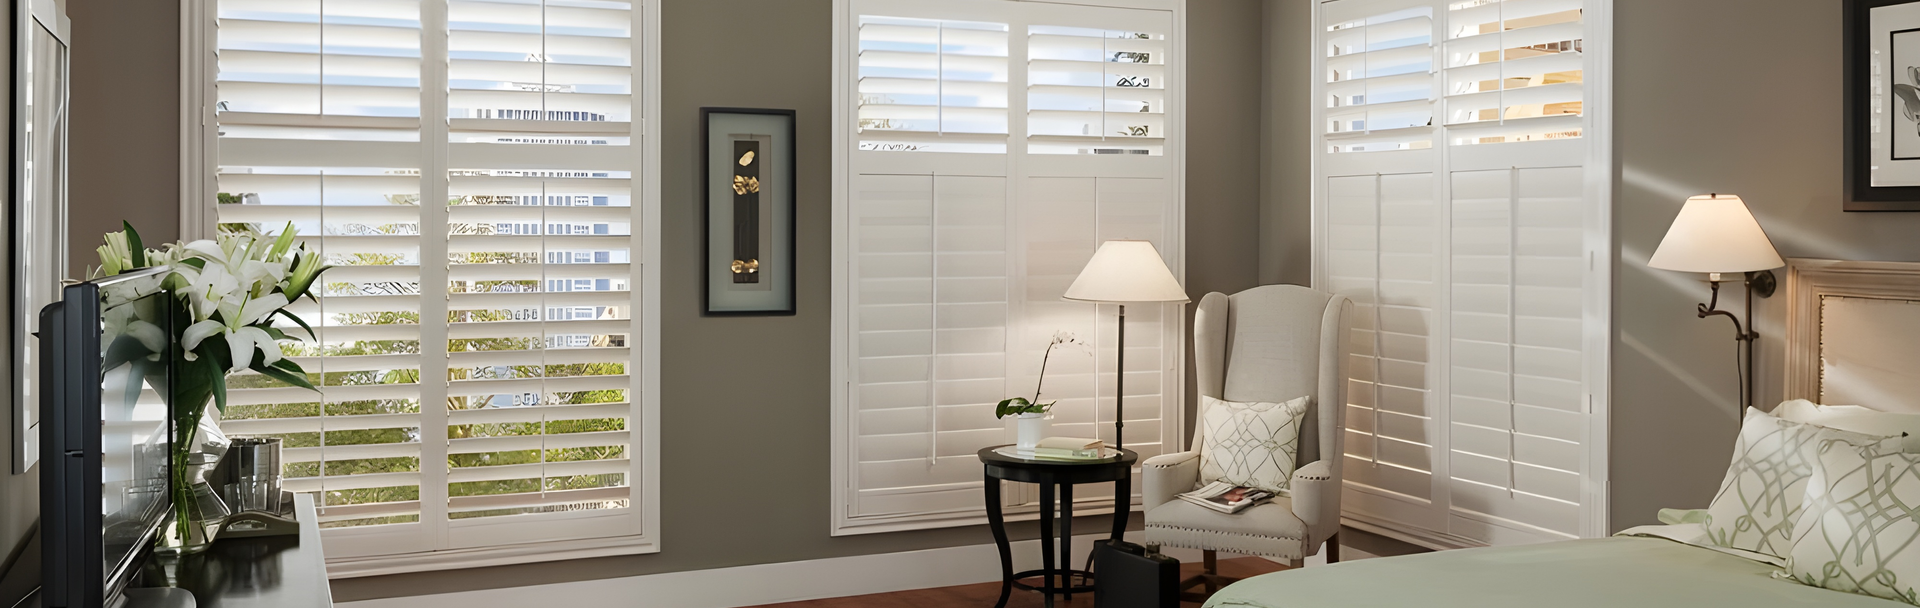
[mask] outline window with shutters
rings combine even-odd
[[[835,199],[834,534],[852,534],[982,523],[980,449],[1013,442],[1010,421],[993,417],[994,404],[1008,396],[1034,396],[1043,353],[1056,332],[1074,332],[1089,348],[1055,352],[1048,367],[1041,400],[1055,401],[1053,434],[1113,439],[1116,373],[1126,373],[1125,446],[1147,456],[1180,449],[1181,307],[1157,304],[1128,306],[1127,367],[1118,371],[1114,306],[1062,301],[1061,295],[1103,240],[1148,239],[1181,270],[1179,167],[1181,78],[1177,44],[1178,2],[1129,2],[1133,9],[995,0],[850,0],[846,20],[837,26],[843,59],[837,109],[836,167],[845,172]],[[1016,485],[1003,494],[1013,518],[1035,517],[1033,494]],[[1081,512],[1098,512],[1116,503],[1109,488],[1087,488],[1076,496]]]
[[[207,19],[214,190],[208,224],[276,233],[289,224],[332,266],[315,301],[298,303],[317,337],[290,352],[313,374],[319,393],[278,386],[260,377],[235,377],[223,427],[229,433],[283,438],[289,490],[315,493],[336,577],[544,559],[543,553],[579,557],[657,551],[654,446],[657,273],[656,153],[644,130],[652,109],[651,36],[657,6],[617,0],[206,0]]]
[[[1325,145],[1317,166],[1316,284],[1356,300],[1343,509],[1348,517],[1443,546],[1521,543],[1604,534],[1609,267],[1594,262],[1609,251],[1609,204],[1604,85],[1608,0],[1334,0],[1319,4],[1316,90],[1326,103],[1316,110]]]

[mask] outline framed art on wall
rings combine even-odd
[[[794,243],[794,131],[795,111],[789,110],[726,108],[702,108],[704,176],[705,249],[703,275],[705,282],[705,313],[711,315],[795,315]]]
[[[1845,108],[1846,211],[1920,211],[1920,0],[1847,0],[1844,6]]]

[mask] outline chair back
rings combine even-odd
[[[1304,395],[1310,398],[1310,408],[1304,420],[1296,468],[1324,458],[1336,458],[1343,450],[1344,409],[1347,401],[1348,325],[1353,305],[1347,297],[1293,285],[1262,286],[1229,296],[1216,292],[1204,296],[1196,312],[1194,342],[1199,395],[1235,402],[1284,402]],[[1192,448],[1202,445],[1205,425],[1196,423]]]

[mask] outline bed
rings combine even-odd
[[[1419,606],[1436,608],[1716,606],[1767,608],[1800,606],[1886,608],[1905,605],[1889,600],[1806,586],[1771,576],[1781,567],[1779,558],[1712,547],[1699,523],[1636,527],[1613,537],[1534,545],[1459,550],[1316,566],[1249,578],[1220,590],[1205,605],[1210,608],[1383,607]],[[1792,260],[1788,272],[1785,398],[1830,403],[1857,403],[1885,412],[1920,414],[1920,380],[1907,365],[1886,365],[1887,361],[1920,361],[1920,264]]]

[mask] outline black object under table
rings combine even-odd
[[[996,451],[1004,445],[981,449],[977,454],[984,465],[986,512],[999,554],[1003,576],[1002,590],[996,608],[1005,608],[1013,587],[1040,592],[1045,596],[1045,606],[1052,607],[1055,593],[1070,599],[1073,592],[1087,593],[1093,590],[1093,572],[1071,569],[1073,485],[1113,481],[1116,500],[1111,536],[1115,541],[1122,538],[1130,511],[1131,471],[1139,456],[1134,451],[1120,449],[1118,456],[1088,461],[1037,460],[1005,455]],[[1012,558],[1001,505],[1001,484],[1002,480],[1038,484],[1040,489],[1040,539],[1042,547],[1042,569],[1015,573],[1012,569]],[[1059,567],[1055,567],[1053,523],[1056,485],[1059,493],[1060,543],[1058,555]],[[1040,586],[1024,584],[1021,579],[1043,576]]]

